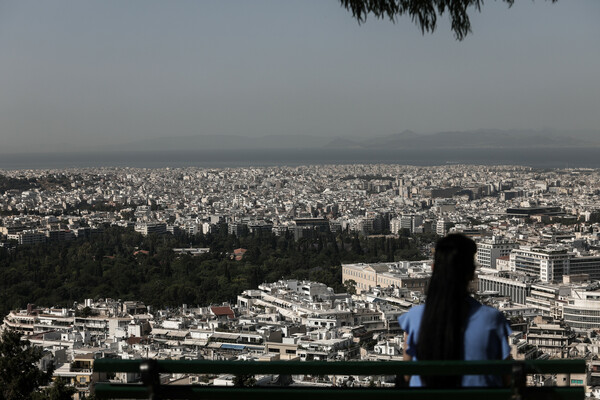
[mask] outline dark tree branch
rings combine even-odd
[[[379,19],[389,18],[394,24],[399,16],[408,15],[411,19],[421,30],[423,34],[435,31],[437,24],[437,18],[447,12],[451,20],[451,28],[457,40],[462,40],[472,31],[468,12],[470,7],[479,12],[484,0],[339,0],[342,6],[352,12],[353,16],[360,24],[366,21],[367,16],[371,14]],[[514,5],[514,0],[501,0],[510,6]],[[558,0],[550,0],[554,3]]]

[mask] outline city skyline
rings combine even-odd
[[[3,345],[9,329],[29,341],[28,346],[41,346],[42,365],[54,378],[63,378],[66,389],[87,393],[108,384],[107,377],[97,373],[95,362],[142,359],[295,361],[400,361],[407,349],[401,316],[424,303],[435,257],[437,271],[439,238],[451,233],[469,236],[476,242],[477,278],[470,287],[477,302],[498,309],[498,318],[507,319],[506,351],[515,360],[578,359],[582,370],[598,370],[600,294],[600,169],[549,168],[469,165],[416,166],[356,163],[351,165],[285,166],[241,168],[98,168],[0,171],[0,314]],[[542,386],[572,386],[568,390],[598,394],[599,378],[593,373],[571,374],[568,381],[537,373],[527,383],[527,390]],[[364,386],[395,386],[393,378],[354,379]],[[165,383],[198,383],[197,375],[163,376]],[[231,384],[225,375],[201,376],[200,380],[214,386]],[[139,377],[124,374],[119,382],[139,386]],[[346,385],[334,377],[324,378],[320,385]],[[37,391],[36,384],[22,390]],[[298,384],[314,384],[303,379]]]

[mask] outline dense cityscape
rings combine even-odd
[[[369,0],[216,2],[143,0],[71,1],[2,1],[0,89],[0,400],[35,400],[295,398],[459,399],[600,399],[600,54],[598,48],[600,1]]]
[[[402,360],[403,340],[397,317],[423,301],[432,264],[432,247],[437,238],[456,231],[476,240],[478,269],[471,291],[479,300],[502,311],[511,323],[511,355],[516,360],[586,358],[589,373],[565,377],[549,374],[531,375],[528,385],[584,386],[589,395],[600,396],[599,330],[600,326],[600,199],[600,178],[597,169],[536,169],[531,167],[455,165],[424,167],[393,165],[324,165],[292,167],[124,169],[0,170],[0,220],[3,329],[14,329],[44,351],[38,364],[77,389],[77,396],[89,395],[96,381],[137,382],[140,374],[125,373],[108,377],[93,371],[94,360],[107,357],[126,359],[289,360]],[[331,376],[293,376],[295,385],[394,386],[394,377]],[[234,385],[235,375],[180,375],[162,376],[164,384],[195,384]],[[276,382],[277,376],[255,376],[257,386]],[[122,285],[109,280],[118,275]],[[60,274],[55,282],[47,275]]]

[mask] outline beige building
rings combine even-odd
[[[395,263],[361,264],[348,264],[342,265],[342,282],[345,283],[352,280],[356,283],[356,290],[357,294],[364,292],[376,287],[389,287],[393,286],[397,287],[410,289],[424,293],[426,287],[431,273],[426,268],[412,267],[410,265],[402,267]]]
[[[277,342],[266,342],[265,349],[266,353],[274,353],[278,355],[280,360],[299,360],[298,351],[298,345],[295,340],[291,340],[289,339],[281,343]]]
[[[572,343],[576,336],[574,332],[568,327],[557,324],[540,323],[536,320],[528,329],[527,337],[527,343],[536,347],[546,353],[555,358],[566,358],[568,353],[568,346]]]

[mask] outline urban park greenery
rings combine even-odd
[[[176,306],[183,304],[206,305],[228,301],[233,302],[244,289],[255,288],[260,284],[286,278],[304,279],[322,282],[340,292],[345,290],[341,280],[341,263],[415,260],[425,258],[418,249],[422,243],[434,241],[434,236],[366,237],[348,233],[314,232],[312,237],[295,240],[291,234],[277,236],[269,232],[250,234],[239,237],[228,234],[225,224],[211,234],[190,236],[152,235],[145,237],[132,230],[118,227],[106,227],[102,234],[85,239],[28,246],[18,246],[12,249],[0,248],[0,315],[5,315],[12,309],[23,309],[29,303],[45,306],[70,306],[87,298],[109,298],[127,300],[140,300],[155,307]],[[172,248],[191,246],[210,248],[210,252],[199,256],[174,254]],[[231,254],[236,247],[248,249],[242,260],[236,261]]]

